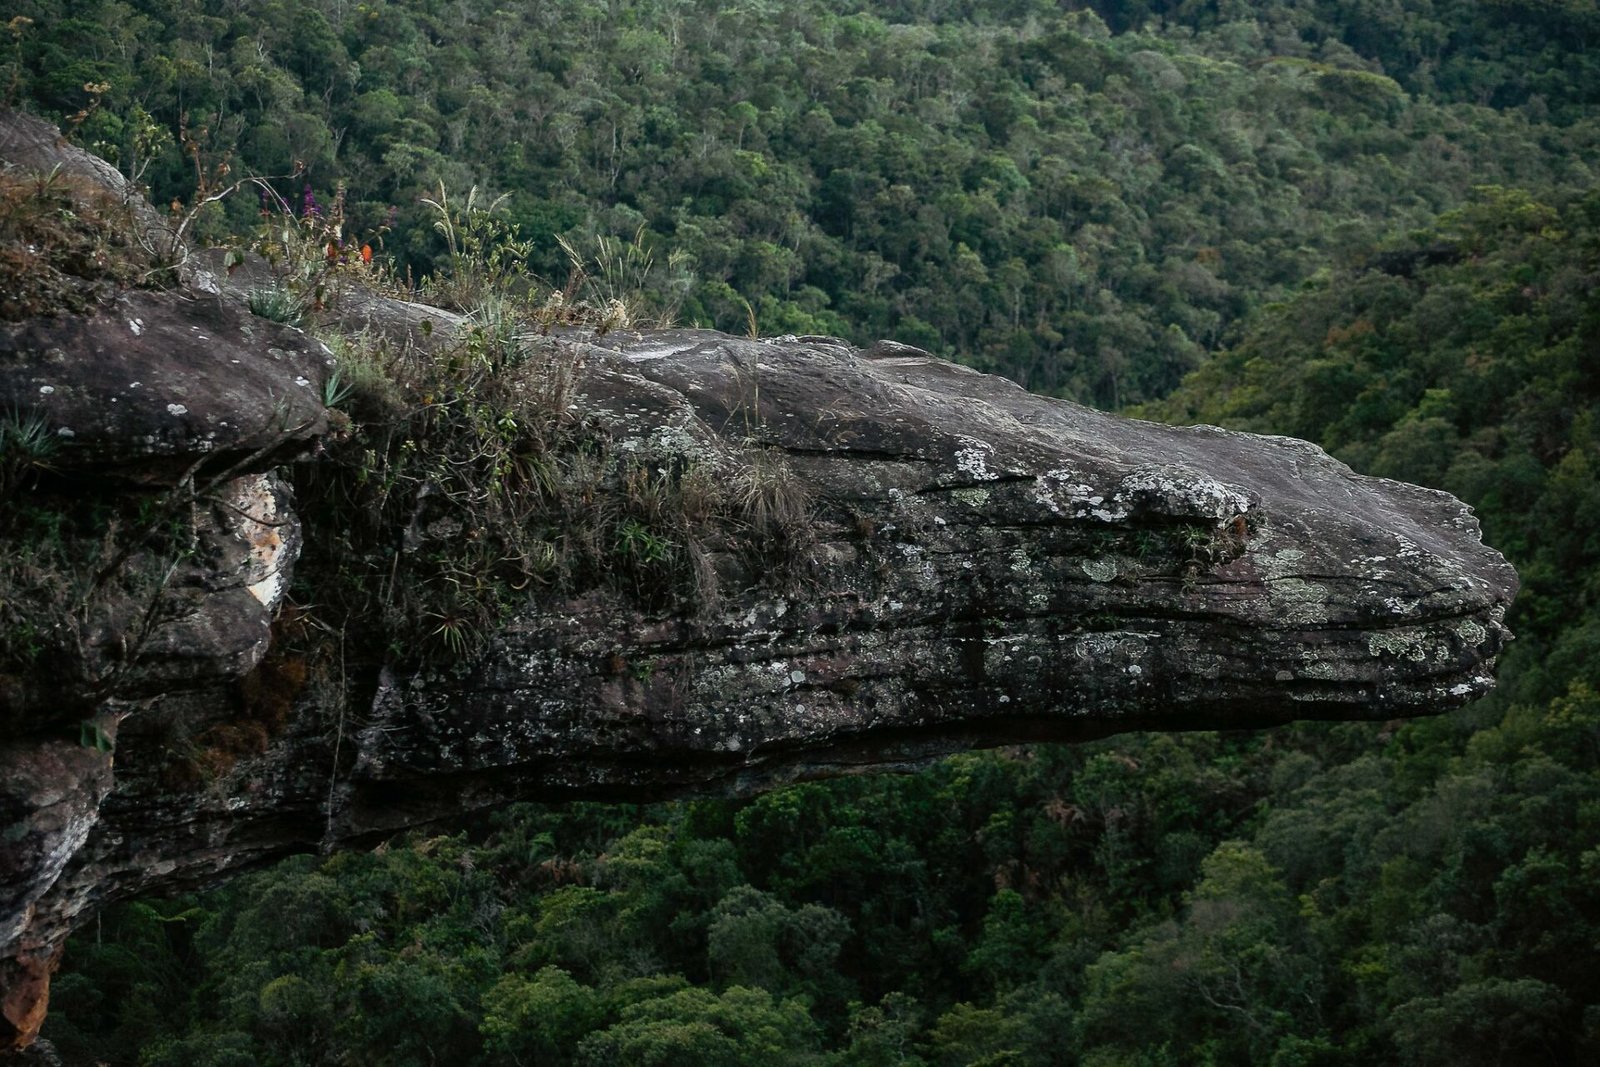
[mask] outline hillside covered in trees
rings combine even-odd
[[[459,835],[420,835],[367,853],[294,860],[202,896],[124,906],[72,943],[45,1032],[74,1060],[156,1064],[1353,1064],[1566,1064],[1600,1057],[1600,478],[1600,196],[1594,189],[1597,14],[1585,3],[1026,4],[544,5],[402,2],[235,5],[176,1],[24,6],[8,43],[11,91],[68,121],[167,201],[193,198],[195,158],[271,175],[307,166],[281,193],[332,202],[342,184],[352,233],[420,279],[448,255],[418,198],[445,187],[503,192],[538,273],[560,279],[569,246],[652,249],[638,299],[722,329],[900,337],[1060,395],[1157,417],[1308,437],[1361,470],[1444,488],[1469,502],[1524,578],[1498,695],[1449,717],[1383,724],[1307,724],[1266,733],[1159,735],[969,754],[920,774],[807,785],[745,801],[512,808]],[[235,198],[201,220],[217,238],[255,225],[258,203]]]
[[[559,282],[568,269],[557,234],[591,250],[602,237],[652,246],[660,267],[648,284],[686,320],[742,333],[752,313],[762,333],[834,334],[865,344],[885,335],[967,360],[1039,391],[1114,407],[1160,396],[1238,331],[1261,302],[1282,297],[1317,269],[1458,204],[1475,184],[1581,185],[1594,179],[1593,37],[1600,20],[1585,4],[1169,4],[935,3],[554,3],[304,0],[243,5],[193,0],[21,0],[11,25],[12,85],[54,117],[83,116],[77,135],[143,178],[160,204],[193,196],[197,160],[265,176],[304,172],[280,191],[298,205],[305,184],[326,204],[341,185],[353,235],[382,235],[403,271],[427,274],[446,252],[420,199],[446,188],[508,194],[507,215],[533,243],[532,268]],[[259,204],[237,196],[204,220],[212,237],[253,224]]]

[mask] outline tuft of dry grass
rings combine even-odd
[[[796,476],[783,453],[774,449],[751,449],[747,463],[735,478],[733,493],[737,508],[756,535],[765,540],[792,542],[801,539],[810,528],[810,495],[805,483]]]
[[[129,205],[95,182],[57,170],[42,175],[0,169],[0,320],[17,321],[36,316],[85,311],[106,304],[120,289],[162,281],[166,274],[135,237],[136,223]]]

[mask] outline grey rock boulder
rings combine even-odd
[[[188,289],[168,292],[129,290],[95,313],[50,316],[0,324],[0,394],[19,415],[42,419],[57,443],[49,465],[60,473],[84,472],[154,485],[172,485],[195,466],[216,472],[239,462],[265,470],[299,452],[327,430],[322,387],[330,372],[331,353],[303,332],[251,315],[234,301]]]
[[[651,615],[601,596],[529,605],[478,664],[387,680],[377,693],[334,815],[335,832],[359,835],[406,824],[471,779],[483,804],[522,794],[653,795],[710,783],[737,790],[871,766],[910,766],[963,747],[1031,740],[1082,740],[1121,730],[1250,727],[1306,718],[1388,718],[1453,708],[1487,691],[1516,577],[1498,554],[1482,545],[1470,510],[1444,493],[1358,475],[1304,441],[1139,422],[1032,395],[1011,384],[887,342],[864,352],[830,339],[743,340],[704,332],[680,331],[562,342],[583,369],[576,404],[619,444],[659,465],[699,463],[734,478],[741,452],[773,456],[810,499],[811,530],[800,573],[783,588],[744,575],[709,613]]]
[[[191,583],[212,592],[145,655],[149,666],[99,708],[118,722],[113,788],[86,766],[78,796],[34,803],[31,786],[3,799],[13,828],[42,859],[3,887],[18,937],[0,952],[0,983],[38,992],[67,933],[109,900],[208,883],[291,850],[357,845],[409,825],[443,822],[519,798],[651,798],[692,790],[746,792],[801,778],[880,768],[910,768],[961,748],[1041,740],[1082,740],[1122,730],[1255,727],[1310,717],[1387,719],[1451,709],[1488,691],[1516,578],[1461,503],[1440,492],[1361,476],[1302,441],[1137,422],[1042,397],[899,345],[860,350],[826,338],[751,341],[696,330],[596,336],[571,330],[539,342],[541,355],[571,375],[571,407],[620,454],[660,471],[704,470],[736,491],[751,491],[753,461],[804,505],[802,534],[786,544],[787,565],[765,567],[730,536],[703,546],[717,595],[695,605],[649,606],[604,588],[562,596],[534,589],[481,655],[441,668],[404,671],[399,662],[354,664],[337,686],[309,684],[303,663],[279,660],[266,621],[281,598],[289,564],[332,575],[339,560],[302,556],[292,496],[258,471],[213,508],[216,536],[234,545]],[[21,1041],[38,1002],[21,996],[13,1017]],[[30,764],[32,738],[13,740],[8,758]],[[199,761],[173,764],[176,737]]]

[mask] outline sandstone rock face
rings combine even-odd
[[[77,622],[74,683],[42,670],[0,678],[0,1046],[27,1044],[44,1015],[49,976],[69,930],[116,898],[208,883],[293,850],[340,847],[524,797],[656,797],[693,789],[748,792],[800,777],[919,765],[960,748],[1034,740],[1081,740],[1122,730],[1251,727],[1309,717],[1382,719],[1444,711],[1487,691],[1517,579],[1461,503],[1442,493],[1358,475],[1303,441],[1135,422],[1050,399],[887,341],[864,351],[830,338],[739,339],[698,330],[606,334],[566,328],[536,348],[571,377],[570,409],[621,455],[663,476],[706,471],[754,510],[782,505],[802,519],[778,561],[728,536],[704,548],[704,596],[694,606],[654,605],[605,589],[558,595],[535,585],[481,653],[423,671],[394,657],[311,672],[282,633],[315,614],[316,588],[290,602],[291,573],[334,573],[340,561],[306,556],[293,483],[316,475],[327,355],[305,336],[249,316],[223,280],[222,292],[123,293],[112,308],[0,328],[0,386],[27,400],[63,442],[40,496],[81,524],[129,493],[180,516],[187,551],[149,587],[130,586]],[[351,307],[377,328],[443,334],[457,318],[378,297]],[[6,544],[0,558],[22,559],[30,546]]]
[[[571,342],[586,369],[578,403],[649,462],[711,464],[733,447],[769,449],[811,496],[814,539],[804,569],[785,590],[753,586],[699,616],[650,615],[603,598],[531,604],[481,662],[450,673],[384,679],[354,741],[354,766],[337,785],[329,832],[342,837],[406,826],[448,799],[486,804],[528,792],[639,795],[716,782],[736,791],[861,767],[917,764],[959,748],[1035,739],[1082,740],[1121,730],[1259,725],[1312,717],[1391,717],[1450,708],[1486,692],[1515,575],[1479,538],[1470,510],[1443,493],[1360,476],[1303,441],[1137,422],[1062,403],[889,342],[863,353],[832,339],[743,340],[701,332],[681,331]]]
[[[15,931],[6,981],[30,983],[73,925],[112,898],[209,881],[292,849],[329,848],[524,797],[654,797],[696,787],[749,792],[799,777],[920,764],[956,749],[1029,740],[1082,740],[1121,730],[1256,726],[1308,717],[1388,718],[1453,708],[1487,691],[1515,575],[1481,542],[1469,509],[1442,493],[1357,475],[1304,442],[1136,422],[1031,395],[1014,386],[888,343],[864,352],[828,339],[747,341],[698,331],[558,341],[583,368],[574,402],[646,462],[718,464],[735,452],[759,447],[807,497],[812,533],[790,578],[756,582],[727,559],[718,604],[692,612],[651,612],[613,593],[529,601],[479,660],[408,675],[382,669],[340,715],[301,700],[279,733],[199,783],[170,778],[172,735],[199,737],[252,715],[244,686],[268,650],[267,614],[282,599],[284,556],[295,551],[291,500],[269,472],[238,477],[216,520],[233,553],[218,555],[210,596],[146,646],[148,668],[96,710],[120,721],[110,795],[110,758],[24,736],[7,743],[3,807],[21,842],[3,879],[4,929]],[[71,754],[87,764],[42,792],[37,769]],[[19,1035],[37,1020],[25,1011],[11,1019]]]
[[[214,471],[248,458],[250,467],[262,467],[254,452],[289,454],[327,430],[321,392],[331,358],[324,347],[301,332],[256,317],[221,296],[192,292],[128,292],[98,314],[48,317],[17,323],[0,323],[0,394],[50,422],[58,447],[50,463],[55,470],[170,485],[197,462]]]

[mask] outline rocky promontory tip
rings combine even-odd
[[[1497,554],[1481,545],[1470,509],[1441,492],[1360,476],[1303,441],[1137,422],[1045,398],[898,345],[861,351],[829,338],[743,340],[697,330],[566,341],[584,357],[578,405],[653,464],[689,457],[714,467],[729,450],[757,448],[776,455],[811,501],[806,568],[787,588],[753,587],[696,616],[638,613],[602,598],[531,604],[470,670],[389,678],[379,689],[331,818],[335,834],[361,834],[404,824],[435,783],[473,779],[480,795],[656,795],[709,783],[740,790],[876,764],[908,766],[963,747],[1029,740],[1079,740],[1127,729],[1184,729],[1263,725],[1311,717],[1384,718],[1446,710],[1486,692],[1516,576]]]

